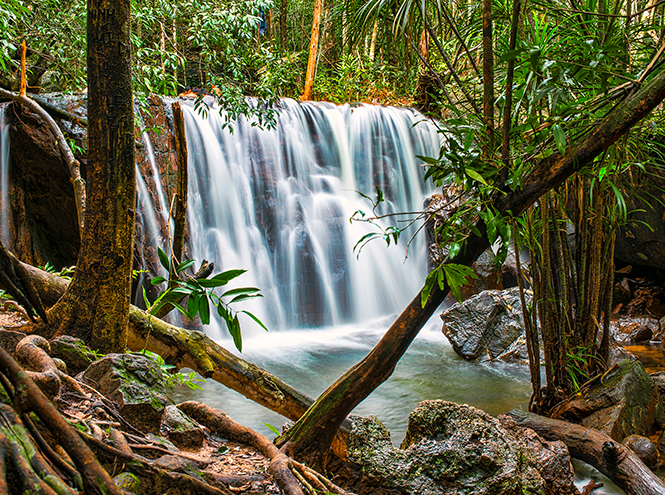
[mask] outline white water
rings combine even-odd
[[[10,149],[9,134],[9,128],[7,124],[5,115],[6,105],[0,105],[0,238],[5,246],[10,248],[9,214],[10,210],[9,203],[9,153]]]
[[[239,285],[260,287],[265,298],[249,307],[273,330],[320,327],[365,322],[392,313],[405,306],[419,289],[424,279],[426,266],[423,234],[414,241],[405,262],[406,241],[413,229],[403,236],[399,246],[388,248],[381,239],[364,248],[358,261],[352,247],[370,229],[367,225],[348,222],[353,212],[360,209],[371,215],[372,205],[355,191],[374,197],[378,186],[388,199],[378,212],[419,211],[428,192],[422,180],[423,170],[416,155],[438,156],[440,140],[436,127],[413,110],[368,106],[352,107],[284,100],[274,130],[262,130],[242,120],[233,125],[233,132],[222,128],[223,119],[214,108],[203,118],[191,107],[184,106],[189,158],[189,225],[191,257],[215,262],[218,270],[243,268],[249,271],[238,280]],[[206,332],[221,339],[227,332],[216,323]],[[391,218],[381,221],[384,226],[402,224]],[[242,328],[251,334],[252,321],[247,319]]]

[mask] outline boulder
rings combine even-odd
[[[66,363],[68,371],[72,374],[75,375],[85,370],[93,362],[98,358],[98,355],[94,352],[80,339],[69,336],[61,336],[50,341],[51,349],[51,357],[60,359]]]
[[[631,179],[635,184],[639,184],[639,194],[633,194],[629,192],[626,196],[626,209],[629,213],[627,220],[620,228],[616,239],[615,256],[627,263],[635,265],[640,265],[662,269],[665,268],[665,223],[663,219],[665,215],[665,177],[657,165],[650,165],[646,172],[639,172],[641,175],[631,175]]]
[[[204,428],[198,423],[181,411],[174,405],[167,405],[163,414],[160,430],[166,436],[174,443],[181,448],[187,449],[192,448],[197,449],[201,447],[206,436]]]
[[[388,430],[374,417],[363,418],[354,417],[348,445],[349,461],[359,465],[366,477],[377,479],[383,487],[414,495],[450,495],[574,494],[578,493],[573,484],[573,473],[567,449],[561,442],[545,442],[532,431],[518,431],[514,423],[504,426],[501,421],[475,408],[438,400],[422,402],[410,415],[406,437],[400,449],[393,448]]]
[[[651,373],[650,375],[653,380],[658,388],[661,395],[661,398],[665,397],[665,371],[658,371],[660,372]]]
[[[460,303],[456,303],[441,315],[443,322],[443,331],[457,354],[467,360],[521,362],[528,362],[521,304],[518,287],[508,290],[487,290]],[[525,291],[527,305],[532,298],[530,291]]]
[[[618,342],[637,342],[650,341],[655,337],[660,335],[660,325],[657,319],[644,316],[639,317],[635,316],[622,316],[610,322],[610,335]]]
[[[130,423],[153,433],[158,433],[161,419],[166,406],[169,401],[164,392],[167,386],[160,366],[153,360],[146,356],[131,354],[108,354],[103,358],[91,364],[82,374],[82,380],[99,391],[104,396],[117,403],[121,415]]]
[[[622,443],[633,451],[640,459],[646,465],[651,468],[657,466],[658,462],[658,449],[653,441],[646,437],[638,435],[630,435],[624,439]]]
[[[651,435],[661,422],[663,415],[663,406],[657,385],[639,361],[624,361],[582,389],[577,394],[560,405],[552,413],[551,418],[578,422],[587,427],[598,429],[618,442],[631,435]]]

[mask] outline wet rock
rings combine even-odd
[[[137,476],[130,473],[125,472],[120,474],[113,478],[116,485],[125,493],[133,494],[136,493],[140,493],[141,488],[141,484],[139,479]]]
[[[197,449],[201,447],[205,438],[205,432],[203,427],[180,410],[174,405],[167,405],[163,414],[160,430],[164,434],[173,442],[181,448],[192,449]]]
[[[521,362],[528,362],[521,305],[518,287],[505,291],[493,290],[485,291],[463,302],[452,306],[441,315],[443,322],[443,331],[457,354],[467,360]],[[532,297],[528,290],[524,295],[528,304]]]
[[[168,401],[163,392],[166,386],[162,370],[156,362],[146,356],[130,354],[108,354],[103,358],[91,364],[83,373],[82,378],[84,382],[95,388],[106,397],[118,404],[120,414],[132,424],[151,432],[158,433],[161,419]]]
[[[473,407],[442,401],[424,401],[411,413],[406,437],[400,449],[394,449],[388,431],[375,417],[363,418],[354,417],[348,452],[351,461],[360,465],[366,476],[380,480],[383,487],[414,495],[442,495],[446,494],[467,495],[557,494],[578,493],[574,487],[572,469],[566,447],[558,441],[554,447],[541,439],[534,432],[515,434],[514,424],[505,428],[500,421]],[[562,470],[556,474],[548,471],[556,461]]]
[[[650,341],[656,336],[660,334],[659,320],[649,317],[622,316],[617,319],[610,322],[610,335],[618,342],[639,342]]]
[[[661,399],[665,397],[665,371],[658,371],[660,372],[651,373],[650,375],[653,380],[658,388],[661,395]]]
[[[639,361],[625,361],[576,395],[559,406],[553,412],[552,417],[580,423],[585,426],[600,430],[619,442],[631,435],[650,435],[661,422],[663,415],[663,406],[657,385]]]
[[[61,336],[50,341],[51,349],[51,357],[60,359],[65,362],[70,373],[75,375],[85,370],[93,362],[98,358],[98,355],[94,352],[80,339],[69,336]]]
[[[80,238],[76,212],[69,172],[50,129],[44,120],[24,106],[14,104],[6,114],[9,122],[10,146],[10,180],[9,203],[0,207],[9,211],[9,232],[13,243],[8,246],[21,260],[36,266],[43,265],[48,261],[58,268],[74,264],[77,260]],[[86,178],[86,165],[82,160],[81,174]]]
[[[626,199],[626,206],[628,213],[628,221],[622,225],[616,239],[615,256],[627,263],[665,269],[665,223],[663,219],[665,215],[665,206],[663,200],[665,200],[665,178],[660,170],[653,168],[646,172],[644,177],[631,177],[635,184],[640,184],[640,194],[627,194]]]
[[[655,467],[658,463],[658,450],[653,441],[646,437],[638,435],[630,435],[624,439],[622,443],[633,451],[640,459],[646,465],[651,468]]]

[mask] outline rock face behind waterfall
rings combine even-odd
[[[441,315],[443,322],[443,331],[456,353],[467,360],[521,362],[528,362],[528,356],[524,336],[524,325],[518,287],[507,291],[495,290],[485,291],[451,307]],[[525,295],[528,305],[532,295],[527,291]]]
[[[496,419],[473,407],[442,401],[424,401],[411,413],[406,437],[401,449],[394,449],[388,431],[376,418],[355,418],[349,441],[349,456],[351,461],[359,464],[366,476],[378,480],[382,486],[413,495],[520,495],[524,494],[559,495],[578,493],[573,483],[573,473],[567,448],[560,442],[546,442],[530,430],[517,428],[509,418]]]

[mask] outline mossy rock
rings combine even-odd
[[[174,405],[167,405],[161,423],[161,432],[177,445],[182,448],[189,449],[197,449],[201,447],[206,436],[204,428],[198,423],[181,411]]]
[[[84,382],[95,388],[106,397],[118,404],[120,414],[132,424],[136,425],[140,428],[153,433],[158,433],[161,419],[165,408],[169,401],[165,393],[167,386],[163,372],[158,364],[147,356],[128,354],[109,354],[90,365],[83,374],[82,378]]]
[[[525,441],[516,434],[503,427],[500,421],[473,407],[441,401],[424,401],[411,413],[405,441],[400,450],[393,447],[388,430],[375,417],[363,418],[353,417],[353,424],[349,439],[348,453],[351,462],[358,464],[365,475],[379,481],[380,486],[415,495],[527,495],[548,495],[556,493],[574,493],[572,470],[568,459],[566,482],[555,485],[539,473],[543,460],[542,451],[548,449],[546,441]],[[561,458],[561,450],[548,451],[547,458]],[[561,447],[567,456],[565,447]],[[535,444],[540,451],[534,449]]]
[[[631,435],[649,436],[654,433],[663,418],[663,406],[659,389],[653,378],[645,370],[641,362],[636,361],[623,361],[580,393],[557,408],[553,415],[554,418],[580,422],[582,425],[602,431],[618,442]]]
[[[51,349],[51,357],[60,359],[66,363],[68,372],[75,375],[83,371],[98,358],[97,354],[87,346],[83,340],[69,336],[61,336],[50,341]]]

